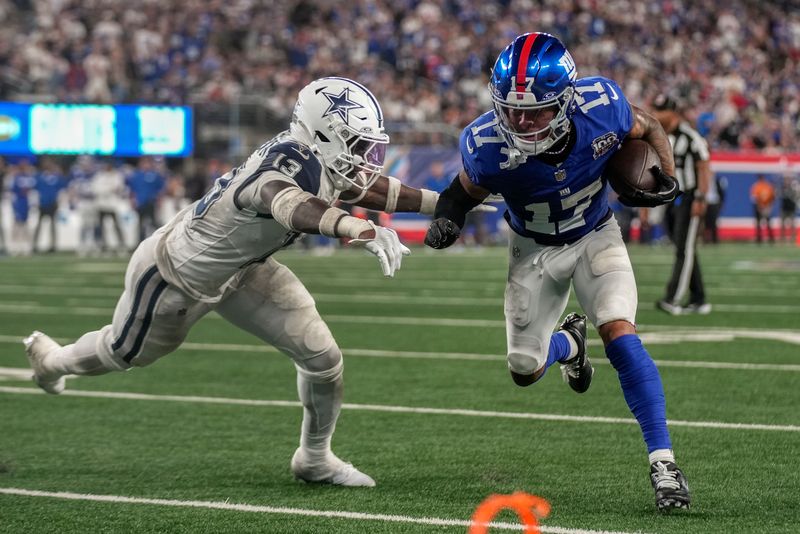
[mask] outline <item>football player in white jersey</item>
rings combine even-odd
[[[290,466],[297,479],[348,486],[375,486],[374,479],[334,455],[329,446],[342,403],[343,379],[342,353],[316,308],[313,299],[299,279],[271,256],[305,232],[349,239],[376,255],[384,275],[391,277],[400,268],[402,256],[410,253],[392,230],[352,216],[330,204],[339,199],[372,209],[432,213],[439,194],[407,187],[394,178],[381,175],[389,136],[384,132],[382,111],[375,97],[363,85],[345,78],[329,77],[314,81],[300,91],[289,129],[257,149],[242,165],[219,178],[206,196],[184,209],[140,245],[132,255],[125,276],[125,289],[115,309],[112,323],[63,347],[37,331],[23,341],[37,384],[48,393],[57,394],[64,390],[64,375],[97,375],[148,365],[179,348],[191,327],[212,309],[233,324],[271,344],[293,359],[297,372],[298,393],[304,407],[300,444]]]

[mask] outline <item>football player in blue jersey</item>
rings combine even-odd
[[[425,244],[438,249],[454,244],[465,221],[465,213],[492,194],[501,195],[509,208],[504,216],[511,227],[508,280],[505,295],[508,365],[514,382],[524,387],[540,380],[549,366],[558,362],[570,387],[580,393],[587,391],[594,371],[586,354],[586,315],[603,340],[607,357],[617,372],[625,398],[640,426],[649,452],[651,479],[658,509],[689,508],[690,494],[684,475],[676,465],[666,421],[664,392],[658,370],[636,333],[637,289],[629,257],[607,199],[607,181],[602,173],[609,159],[625,138],[640,138],[654,146],[662,165],[652,169],[660,190],[621,200],[631,205],[652,206],[672,201],[678,194],[670,142],[656,119],[627,101],[620,87],[612,80],[599,76],[578,79],[572,56],[558,38],[545,33],[530,33],[519,36],[497,57],[488,87],[495,107],[470,123],[459,137],[463,169],[439,198]],[[567,304],[571,283],[585,315],[569,314],[556,333],[552,332]]]

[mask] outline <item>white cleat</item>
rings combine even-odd
[[[332,453],[329,453],[324,464],[313,464],[309,463],[302,448],[298,448],[294,454],[291,463],[291,469],[296,479],[306,482],[320,483],[353,487],[373,487],[377,484],[372,478],[355,468],[352,464],[344,462]]]
[[[23,342],[30,365],[34,373],[32,378],[35,383],[46,392],[52,394],[59,394],[65,390],[65,380],[64,376],[47,372],[44,367],[44,359],[52,352],[59,349],[60,345],[54,341],[48,336],[38,331],[34,331],[31,335],[23,339]]]

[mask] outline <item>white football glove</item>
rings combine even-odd
[[[354,239],[350,241],[350,245],[363,246],[367,250],[377,256],[384,276],[389,277],[393,277],[395,272],[401,268],[402,256],[410,255],[411,251],[401,243],[395,231],[389,228],[377,226],[370,222],[370,224],[375,231],[375,237],[371,239]]]

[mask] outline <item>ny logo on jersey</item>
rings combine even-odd
[[[617,145],[618,138],[615,132],[608,132],[596,138],[592,141],[593,155],[594,159],[597,159]]]
[[[330,104],[322,116],[326,117],[333,114],[337,114],[346,124],[349,124],[348,119],[350,110],[363,109],[364,106],[350,99],[350,89],[346,86],[339,95],[323,91],[322,93],[328,100]]]

